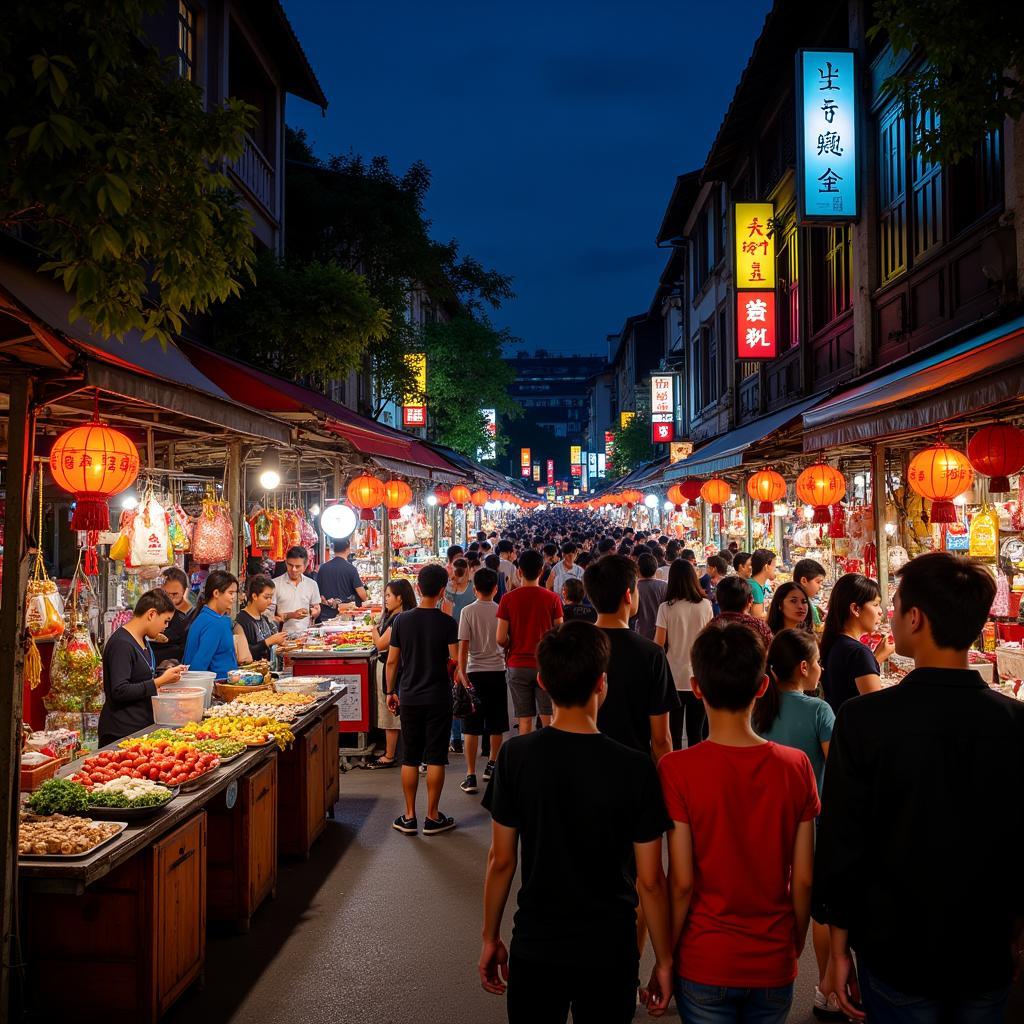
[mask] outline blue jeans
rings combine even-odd
[[[894,989],[875,975],[863,958],[858,958],[858,976],[864,1007],[872,1024],[1003,1024],[1010,986],[991,992],[963,998],[933,998],[905,993]]]
[[[463,724],[462,719],[457,718],[453,718],[453,721],[451,733],[451,743],[460,743],[463,739]]]
[[[773,988],[740,988],[704,985],[677,976],[675,993],[680,1016],[684,1024],[785,1024],[793,998],[793,985]]]

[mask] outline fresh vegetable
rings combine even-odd
[[[275,718],[265,717],[220,717],[205,720],[200,723],[189,723],[182,727],[181,732],[195,737],[199,740],[219,738],[229,738],[249,744],[260,745],[274,739],[282,751],[294,741],[294,735],[288,724]]]
[[[43,782],[41,786],[33,792],[28,802],[29,807],[37,815],[67,814],[86,810],[89,803],[87,790],[76,782],[61,778],[54,778]]]
[[[172,790],[165,786],[153,782],[147,779],[136,779],[129,777],[121,777],[105,783],[95,784],[89,796],[91,806],[110,807],[125,807],[132,808],[160,806],[170,800],[173,796]]]
[[[246,750],[246,743],[228,739],[213,739],[199,740],[171,729],[158,729],[146,735],[123,741],[118,745],[122,748],[139,747],[150,749],[161,743],[165,743],[173,750],[194,749],[204,753],[213,753],[222,758],[227,758]]]
[[[218,767],[220,760],[216,754],[198,751],[193,745],[175,748],[167,742],[161,741],[150,746],[135,743],[121,750],[102,751],[84,761],[74,780],[91,789],[96,785],[124,776],[177,786],[194,780]]]

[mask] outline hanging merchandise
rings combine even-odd
[[[286,550],[292,547],[301,546],[302,538],[300,518],[297,512],[293,507],[282,512],[283,522],[283,537]]]
[[[774,504],[785,497],[787,486],[784,478],[774,470],[766,469],[753,474],[746,482],[746,489],[749,496],[759,503],[756,511],[760,514],[771,514],[774,510]]]
[[[86,713],[98,711],[103,702],[102,673],[102,659],[92,638],[88,622],[86,600],[95,603],[95,594],[82,570],[81,557],[72,579],[69,595],[67,628],[55,646],[50,668],[50,688],[43,701],[46,711],[81,712]]]
[[[211,498],[205,498],[202,503],[202,508],[194,527],[191,552],[193,561],[201,565],[206,565],[230,561],[234,543],[234,536],[227,503]]]
[[[831,520],[829,526],[829,535],[834,540],[847,538],[846,517],[845,507],[839,502],[836,502],[832,507]]]
[[[308,551],[313,552],[317,548],[319,541],[319,536],[306,515],[301,515],[300,531],[301,535],[301,543]]]
[[[907,474],[908,483],[914,491],[932,502],[930,517],[932,523],[953,523],[957,521],[956,511],[952,499],[969,490],[973,483],[974,471],[966,455],[946,445],[941,440],[919,453],[911,460]]]
[[[996,423],[979,429],[970,439],[967,446],[967,454],[974,471],[989,478],[989,492],[995,494],[1003,494],[1010,491],[1009,477],[1024,467],[1024,432],[1010,424]]]
[[[185,553],[189,551],[191,546],[190,538],[192,527],[190,518],[178,502],[174,501],[170,505],[168,513],[168,525],[170,542],[175,553]]]
[[[945,550],[950,551],[957,551],[961,552],[968,551],[970,546],[970,533],[968,527],[963,523],[958,521],[945,525]],[[936,524],[933,528],[938,531],[942,530],[942,525]]]
[[[258,505],[256,510],[249,520],[251,532],[251,551],[253,555],[258,557],[262,553],[270,550],[273,540],[272,519],[266,510]]]
[[[996,594],[989,614],[993,617],[1007,617],[1011,616],[1010,603],[1010,581],[1006,572],[1001,566],[996,575]],[[1012,576],[1012,567],[1008,567]]]
[[[37,549],[31,576],[27,586],[24,625],[27,636],[27,643],[23,670],[32,690],[37,688],[41,680],[42,668],[41,658],[36,644],[36,640],[54,640],[62,635],[65,625],[63,616],[64,608],[55,584],[46,573],[41,544]],[[43,484],[40,476],[39,483],[38,520],[37,539],[43,537]]]
[[[806,468],[797,478],[795,487],[798,498],[804,503],[813,507],[814,511],[812,522],[826,526],[831,522],[830,505],[841,502],[846,492],[845,480],[839,470],[824,463],[819,463]]]
[[[163,567],[173,561],[173,550],[168,558],[169,545],[167,513],[149,489],[135,516],[131,544],[131,565],[139,567],[152,566]]]
[[[988,560],[996,560],[998,552],[999,525],[997,515],[991,506],[987,506],[971,518],[969,540],[969,556]]]
[[[116,541],[109,548],[109,558],[114,561],[128,563],[132,552],[132,534],[136,513],[136,509],[126,509],[121,512],[119,523],[119,535]]]

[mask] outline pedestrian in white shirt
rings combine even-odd
[[[562,558],[557,562],[548,577],[547,588],[558,594],[561,594],[563,583],[570,578],[582,580],[584,572],[583,568],[575,564],[577,549],[575,543],[567,541],[561,547]]]
[[[304,547],[296,546],[287,550],[285,562],[286,573],[273,579],[275,592],[273,610],[274,617],[280,622],[285,633],[293,635],[307,631],[320,613],[321,595],[316,581],[304,574],[308,561],[308,552]]]

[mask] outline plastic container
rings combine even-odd
[[[206,691],[200,687],[164,687],[159,694],[151,698],[155,726],[177,727],[192,722],[198,722],[202,719]]]
[[[260,672],[244,669],[230,670],[227,674],[227,683],[234,686],[259,686],[263,685],[265,681],[264,674]]]
[[[180,686],[203,688],[205,691],[204,708],[208,708],[212,701],[214,684],[216,679],[216,673],[209,671],[185,671],[180,678]]]
[[[278,679],[274,684],[274,689],[279,693],[309,695],[316,693],[319,687],[320,680],[325,677],[294,677]]]
[[[30,792],[36,789],[45,781],[54,776],[63,762],[59,759],[37,752],[30,751],[22,755],[20,771],[20,791],[25,792]]]

